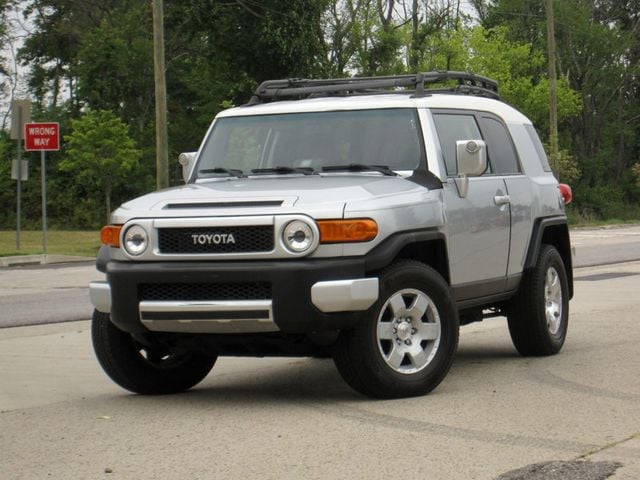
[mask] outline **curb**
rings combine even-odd
[[[74,263],[95,261],[94,257],[75,256],[63,255],[28,255],[16,256],[0,257],[0,268],[39,265],[43,265],[67,263]]]

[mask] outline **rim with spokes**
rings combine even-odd
[[[554,335],[557,334],[560,328],[562,319],[562,291],[560,278],[557,270],[553,267],[549,267],[545,277],[544,293],[545,301],[545,312],[547,327],[550,333]]]
[[[189,361],[190,355],[186,354],[173,353],[156,349],[152,349],[135,341],[132,340],[133,346],[134,349],[145,362],[155,368],[160,369],[168,369],[179,366]]]
[[[377,322],[377,338],[378,346],[384,360],[394,371],[404,374],[412,374],[423,370],[432,360],[436,354],[441,337],[441,325],[440,318],[436,305],[424,292],[414,289],[402,289],[389,297],[382,307]]]

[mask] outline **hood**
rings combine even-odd
[[[415,200],[415,194],[425,194],[426,188],[401,177],[381,176],[377,174],[350,174],[339,174],[296,176],[292,175],[218,179],[161,190],[139,197],[124,204],[112,214],[112,223],[124,223],[133,218],[147,218],[287,214],[305,214],[318,218],[342,218],[346,210],[359,211],[378,203],[387,208],[405,201],[410,197]]]

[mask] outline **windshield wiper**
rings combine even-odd
[[[388,166],[380,165],[352,164],[346,164],[344,165],[338,165],[326,166],[322,168],[322,172],[334,172],[341,171],[358,172],[371,171],[380,173],[387,176],[397,176],[398,174],[391,170]]]
[[[260,175],[277,174],[297,174],[310,175],[315,173],[313,169],[308,167],[295,167],[281,166],[277,166],[272,168],[266,168],[252,169],[250,173]]]
[[[207,175],[210,174],[227,176],[232,177],[237,177],[239,178],[244,177],[243,171],[238,169],[227,169],[219,167],[209,169],[203,169],[198,171],[198,174],[203,174]]]

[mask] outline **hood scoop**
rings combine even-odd
[[[240,208],[265,207],[280,207],[284,202],[281,200],[266,200],[264,201],[230,201],[208,202],[169,203],[162,208],[166,210],[187,209],[217,209]]]

